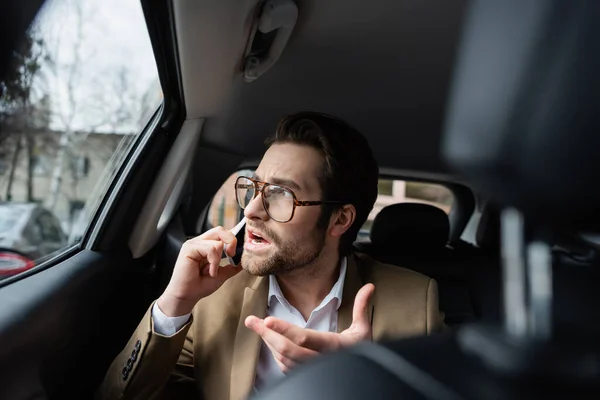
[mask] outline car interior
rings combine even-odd
[[[367,241],[356,241],[354,249],[378,260],[417,271],[436,280],[448,332],[432,338],[410,338],[321,357],[257,398],[362,398],[379,394],[378,398],[530,398],[541,393],[584,397],[582,390],[599,394],[600,353],[594,339],[600,331],[600,296],[594,284],[600,278],[597,200],[600,196],[594,134],[600,84],[598,76],[598,27],[592,20],[600,11],[594,2],[502,2],[425,0],[328,1],[306,0],[140,0],[160,80],[162,101],[124,158],[79,240],[27,271],[0,281],[0,399],[92,398],[113,358],[120,352],[149,306],[167,287],[181,244],[213,226],[209,217],[215,196],[231,175],[258,167],[266,138],[282,116],[305,110],[324,112],[346,120],[368,138],[384,179],[439,184],[451,191],[454,203],[448,213],[429,203],[404,202],[385,205],[374,218]],[[9,1],[0,16],[0,75],[4,74],[11,52],[44,4],[42,0]],[[521,311],[531,323],[518,334],[511,327]],[[524,295],[533,298],[522,308],[515,292],[530,284]],[[531,244],[544,243],[546,251],[526,253]],[[536,297],[538,288],[551,293],[551,301]],[[529,262],[539,270],[524,272]]]

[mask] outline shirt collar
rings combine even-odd
[[[318,309],[329,303],[332,299],[336,301],[336,311],[341,305],[345,278],[347,267],[347,257],[343,257],[341,261],[340,270],[340,274],[336,282],[329,293],[317,308]],[[288,304],[274,275],[269,275],[269,290],[267,300],[267,307],[270,307],[272,298],[274,297],[282,304]]]

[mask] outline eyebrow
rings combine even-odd
[[[292,180],[283,178],[273,177],[270,183],[272,183],[278,185],[286,186],[292,189],[298,190],[302,190],[299,184]],[[257,180],[262,181],[262,180],[255,172],[252,177]]]

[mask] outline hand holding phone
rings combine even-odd
[[[170,282],[158,301],[158,305],[164,314],[171,317],[180,316],[190,313],[197,302],[201,299],[212,294],[227,280],[239,273],[243,269],[235,265],[234,259],[225,253],[230,265],[222,265],[223,255],[227,247],[226,240],[230,244],[234,242],[233,238],[241,231],[246,222],[245,218],[229,232],[221,227],[216,227],[194,238],[188,240],[183,244],[173,270]],[[219,253],[215,244],[216,240],[224,243],[223,252]]]

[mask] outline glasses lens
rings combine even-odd
[[[281,222],[288,222],[292,217],[294,205],[294,197],[292,193],[289,189],[275,185],[268,185],[264,190],[263,194],[267,212],[272,219]]]
[[[250,180],[243,177],[239,177],[236,181],[235,190],[236,188],[236,198],[239,206],[243,209],[245,209],[255,196],[255,188],[254,183]]]

